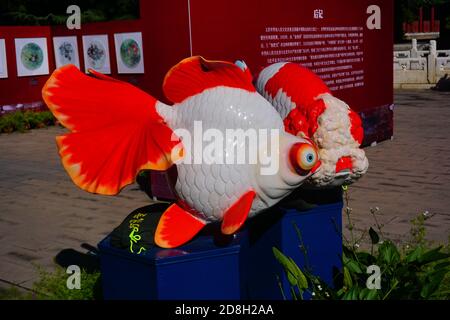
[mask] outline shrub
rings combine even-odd
[[[0,117],[0,133],[10,133],[14,131],[24,132],[27,130],[46,127],[55,124],[55,119],[53,115],[50,111],[43,111],[39,112],[27,111],[24,112],[20,111],[10,113],[6,114]]]
[[[28,300],[88,300],[101,299],[100,272],[89,273],[84,270],[81,270],[81,289],[68,289],[67,284],[67,280],[70,275],[66,273],[65,269],[59,266],[56,266],[53,272],[48,272],[41,267],[37,267],[39,278],[33,285],[32,289],[25,293],[19,291],[16,287],[0,290],[0,299],[17,300],[27,299]]]
[[[304,298],[304,293],[309,293],[313,299],[362,300],[411,299],[450,299],[450,246],[433,246],[425,240],[425,221],[432,217],[426,212],[421,214],[411,221],[412,225],[411,232],[412,239],[400,248],[392,241],[383,236],[382,229],[383,225],[379,224],[376,216],[378,209],[371,209],[378,232],[372,227],[361,235],[369,234],[371,247],[370,252],[359,248],[358,243],[363,236],[356,241],[354,237],[354,226],[351,220],[351,210],[348,206],[348,196],[345,188],[345,198],[347,206],[345,210],[348,221],[347,227],[350,232],[351,240],[344,239],[342,258],[342,269],[335,276],[332,285],[326,283],[312,272],[308,265],[301,269],[292,258],[286,256],[276,248],[272,248],[275,257],[283,267],[284,271],[291,286],[290,297],[295,300]],[[369,266],[378,267],[381,272],[380,289],[370,289],[366,283],[371,272]],[[304,248],[299,228],[294,225],[299,236],[300,248]],[[302,253],[307,255],[306,249]],[[282,296],[287,297],[284,291]]]
[[[33,284],[33,290],[38,293],[35,296],[36,299],[45,300],[93,300],[99,297],[100,288],[98,286],[100,278],[100,272],[89,273],[84,270],[81,270],[81,289],[67,289],[67,280],[69,276],[66,272],[64,268],[57,266],[53,272],[48,272],[43,269],[39,268],[39,280]]]

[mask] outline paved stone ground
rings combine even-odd
[[[86,242],[94,245],[123,220],[125,215],[134,209],[149,203],[149,198],[134,185],[128,187],[117,197],[92,195],[78,189],[70,180],[60,165],[54,138],[65,131],[58,127],[35,130],[29,133],[0,134],[0,287],[5,285],[6,280],[29,288],[36,278],[35,264],[50,268],[54,256],[63,249],[69,248],[80,249],[80,244]],[[425,90],[421,91],[397,91],[395,95],[395,139],[366,149],[370,164],[369,173],[349,189],[354,219],[359,228],[373,224],[368,208],[378,206],[382,214],[379,220],[390,223],[384,228],[386,232],[397,238],[407,236],[410,225],[409,221],[417,214],[426,210],[437,215],[428,221],[430,240],[447,241],[450,226],[450,94]]]
[[[352,208],[354,223],[361,228],[374,225],[374,221],[370,213],[370,208],[379,207],[380,211],[379,222],[388,224],[383,228],[386,234],[391,234],[394,239],[404,238],[408,236],[411,225],[410,220],[419,214],[428,211],[430,215],[435,215],[425,223],[428,230],[428,238],[437,242],[445,243],[449,240],[450,230],[450,93],[437,92],[430,90],[400,90],[395,92],[394,131],[394,139],[390,141],[384,141],[373,147],[365,148],[369,161],[369,169],[367,174],[349,188],[350,202],[348,206]]]
[[[65,130],[57,126],[46,129],[33,130],[29,133],[0,134],[0,278],[27,287],[31,285],[36,275],[34,264],[50,268],[54,256],[63,249],[70,248],[83,251],[80,247],[81,243],[86,242],[94,245],[122,221],[126,214],[137,208],[149,204],[149,198],[134,185],[126,188],[120,195],[115,197],[93,195],[76,188],[61,166],[55,142],[55,136],[62,134]]]

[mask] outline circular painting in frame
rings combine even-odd
[[[27,69],[30,70],[35,70],[42,66],[44,55],[43,57],[43,52],[40,46],[35,43],[32,42],[25,44],[22,48],[20,57],[22,65]]]
[[[105,64],[106,55],[105,53],[105,49],[101,43],[97,41],[92,41],[89,45],[87,49],[88,65],[94,69],[102,69]]]
[[[122,43],[120,47],[120,54],[122,61],[127,67],[132,68],[136,67],[139,63],[141,59],[141,51],[138,43],[133,39],[127,39],[122,42]]]

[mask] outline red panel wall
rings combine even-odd
[[[94,23],[82,24],[81,30],[69,30],[64,26],[57,26],[53,28],[53,36],[77,35],[81,69],[84,70],[84,63],[82,51],[82,35],[108,34],[111,69],[111,76],[131,83],[150,93],[158,99],[163,100],[162,83],[166,72],[175,64],[189,55],[189,42],[187,1],[181,0],[171,0],[167,1],[141,1],[141,19],[125,21],[115,21],[100,23]],[[144,74],[118,74],[114,45],[114,34],[122,32],[142,32],[145,72]]]
[[[166,72],[175,64],[189,55],[189,36],[187,2],[183,0],[170,0],[168,1],[141,1],[141,19],[126,21],[114,21],[98,23],[90,23],[82,24],[81,30],[69,30],[65,26],[39,27],[30,26],[22,27],[0,27],[0,38],[5,38],[8,69],[8,78],[0,79],[0,105],[35,102],[41,100],[41,89],[50,75],[26,77],[17,77],[14,39],[24,37],[47,37],[50,73],[55,69],[55,63],[52,36],[58,36],[77,35],[81,70],[84,70],[84,63],[82,51],[82,35],[103,34],[108,34],[111,69],[111,76],[130,82],[155,96],[163,101],[162,84]],[[118,75],[114,45],[114,33],[129,32],[135,32],[142,31],[145,70],[145,74],[125,75]]]
[[[315,27],[318,31],[304,33],[321,33],[321,27],[359,27],[363,42],[358,51],[362,51],[362,60],[353,69],[364,70],[364,85],[351,88],[334,90],[334,94],[346,102],[361,115],[365,133],[364,145],[390,138],[393,134],[393,69],[392,65],[393,37],[393,0],[348,0],[344,1],[328,0],[305,1],[297,0],[238,0],[216,1],[213,6],[209,0],[190,0],[192,33],[192,50],[194,55],[202,55],[206,58],[232,60],[243,59],[254,73],[269,63],[267,57],[262,55],[263,42],[260,37],[267,32],[265,28],[276,27],[284,28],[297,27]],[[368,17],[367,10],[370,5],[378,5],[381,10],[381,29],[369,30],[366,24]],[[314,18],[314,11],[319,9],[322,13],[322,19]],[[271,33],[282,36],[284,31]],[[328,77],[336,72],[330,71]],[[318,46],[323,48],[328,44]],[[303,57],[310,56],[304,53]]]
[[[47,37],[48,41],[50,72],[54,69],[54,55],[51,36],[77,35],[81,68],[84,69],[81,35],[108,34],[112,76],[130,82],[164,101],[161,88],[164,77],[169,68],[189,55],[201,55],[207,58],[231,60],[244,59],[254,73],[266,65],[268,60],[261,53],[261,36],[268,27],[317,27],[358,26],[363,34],[363,43],[360,47],[363,53],[363,61],[357,66],[364,70],[364,85],[347,89],[337,89],[335,95],[344,100],[354,109],[360,112],[363,117],[367,143],[388,138],[392,135],[392,111],[389,107],[393,102],[393,72],[392,61],[393,39],[393,2],[389,0],[348,0],[344,2],[332,0],[245,0],[210,1],[206,0],[147,0],[140,3],[141,19],[131,21],[115,21],[100,23],[82,24],[82,30],[67,30],[65,26],[47,27],[0,27],[0,38],[6,38],[9,78],[0,80],[0,104],[26,103],[40,100],[40,91],[48,76],[24,77],[18,79],[17,75],[14,48],[14,37]],[[141,31],[143,36],[145,74],[125,75],[118,75],[114,46],[114,33]],[[381,7],[381,30],[370,30],[366,27],[367,7],[373,3]],[[317,9],[323,10],[323,19],[315,19],[313,13]]]
[[[162,84],[165,75],[170,68],[177,63],[190,55],[189,46],[189,31],[188,4],[188,0],[140,0],[140,7],[143,35],[143,42],[146,47],[145,58],[145,70],[148,75],[149,89],[151,94],[157,98],[164,101],[162,90]]]
[[[4,27],[0,26],[0,38],[5,38],[8,74],[8,78],[0,78],[0,105],[35,102],[41,100],[40,90],[49,76],[17,77],[17,69],[14,38],[45,37],[47,38],[47,47],[51,50],[52,46],[51,31],[50,27]],[[49,67],[52,71],[55,67],[53,54],[49,54]]]
[[[244,59],[251,70],[256,71],[267,64],[264,57],[260,55],[260,35],[264,33],[266,27],[281,27],[362,26],[364,31],[364,61],[365,85],[360,88],[346,89],[335,92],[338,97],[348,102],[355,110],[359,111],[386,104],[391,104],[393,100],[393,76],[392,57],[393,39],[392,35],[393,19],[393,13],[392,0],[348,0],[344,2],[332,0],[310,1],[286,0],[248,0],[244,1],[234,0],[215,2],[213,9],[208,0],[191,1],[192,33],[193,55],[203,55],[208,58],[229,60]],[[369,15],[365,12],[370,4],[378,4],[381,9],[381,30],[369,30],[366,26],[366,21]],[[323,19],[314,19],[313,13],[315,9],[323,9]]]

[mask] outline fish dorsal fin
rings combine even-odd
[[[207,89],[219,86],[224,86],[234,88],[240,88],[251,92],[255,91],[248,70],[244,71],[238,66],[232,63],[223,61],[213,61],[207,60],[199,56],[194,56],[183,60],[172,68],[165,77],[163,85],[163,90],[167,99],[174,103],[179,103],[187,98],[200,93]]]

